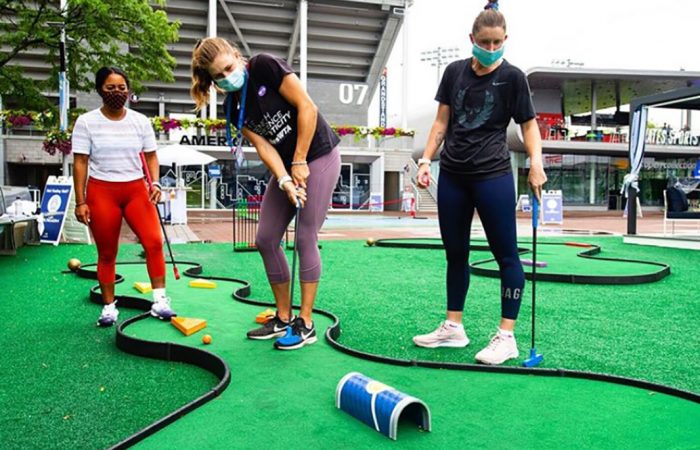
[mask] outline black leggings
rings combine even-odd
[[[525,279],[517,248],[515,208],[516,204],[514,182],[512,173],[484,180],[473,180],[441,170],[438,185],[438,213],[441,234],[446,253],[447,265],[447,295],[448,311],[463,311],[464,305],[469,286],[469,273],[468,264],[471,224],[475,209],[479,214],[491,250],[500,268],[501,286],[501,309],[503,318],[516,320],[518,315]]]

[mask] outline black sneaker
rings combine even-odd
[[[283,337],[275,341],[274,346],[276,349],[283,350],[292,350],[300,348],[306,345],[315,343],[317,339],[315,327],[312,323],[311,328],[307,328],[304,321],[301,317],[297,317],[292,323],[290,328]]]
[[[290,324],[289,322],[285,322],[280,319],[276,313],[274,318],[270,320],[262,326],[247,333],[247,337],[250,339],[259,340],[264,340],[284,336]]]

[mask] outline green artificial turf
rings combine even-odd
[[[700,339],[693,331],[700,320],[700,296],[695,293],[700,270],[697,251],[624,245],[619,238],[576,239],[601,244],[601,255],[669,263],[672,267],[671,275],[655,283],[625,286],[583,285],[539,282],[537,289],[537,347],[545,356],[544,367],[558,367],[607,373],[643,379],[698,392],[700,388],[700,361],[697,357]],[[326,274],[319,296],[318,306],[332,311],[340,317],[344,331],[340,341],[353,348],[403,359],[426,359],[442,361],[473,362],[475,353],[483,347],[495,330],[500,316],[499,279],[472,276],[465,309],[464,322],[472,344],[464,350],[417,348],[410,342],[413,335],[430,331],[444,318],[446,305],[444,284],[445,270],[444,253],[440,250],[420,250],[368,247],[359,242],[329,242],[323,254],[325,267],[332,267],[333,275]],[[521,356],[530,347],[531,284],[527,282],[517,332]],[[580,263],[594,267],[595,262],[572,256],[568,263],[573,271]],[[472,261],[490,258],[489,252],[472,251]],[[600,262],[605,267],[611,262]]]
[[[13,323],[1,337],[4,351],[0,361],[4,384],[0,391],[0,404],[6,413],[1,420],[4,443],[10,447],[65,446],[70,442],[99,447],[116,442],[202,393],[215,383],[213,377],[195,368],[121,355],[113,345],[113,332],[92,328],[100,308],[87,302],[87,290],[94,282],[59,273],[70,256],[93,261],[94,248],[82,246],[23,248],[17,258],[0,258],[0,281],[3,287],[1,310]],[[544,367],[563,367],[639,378],[698,392],[698,339],[692,331],[697,327],[700,296],[691,295],[698,278],[697,252],[624,245],[619,238],[579,238],[575,240],[602,244],[604,256],[668,262],[673,274],[657,283],[633,286],[602,286],[538,283],[538,349],[545,354]],[[356,349],[401,358],[469,362],[494,331],[499,313],[498,280],[474,276],[465,312],[465,324],[473,344],[461,350],[415,348],[409,339],[415,334],[432,330],[444,316],[444,253],[440,250],[415,250],[367,247],[360,241],[328,241],[323,243],[324,274],[317,305],[338,315],[342,324],[341,342]],[[542,378],[542,387],[520,386],[528,377],[463,373],[436,377],[427,369],[390,368],[342,356],[347,361],[332,369],[322,364],[307,375],[325,386],[307,400],[323,399],[322,416],[336,414],[332,406],[332,388],[343,373],[358,367],[382,381],[441,404],[440,386],[471,384],[482,386],[492,383],[515,395],[531,389],[543,397],[552,390],[550,409],[572,417],[597,417],[594,395],[587,403],[578,392],[601,389],[604,383],[564,380],[578,385],[548,385],[556,380]],[[268,349],[271,343],[249,343],[242,337],[257,310],[252,306],[239,314],[228,298],[221,301],[221,319],[208,318],[215,343],[207,348],[225,357],[233,369],[230,392],[240,402],[252,395],[251,409],[233,407],[225,412],[246,421],[244,434],[266,429],[263,412],[273,401],[259,403],[285,379],[254,388],[245,384],[240,392],[236,380],[256,381],[269,367],[264,358],[285,362],[335,359],[338,354],[321,344],[285,357]],[[257,253],[232,253],[230,245],[174,245],[176,258],[201,262],[207,274],[242,278],[253,282],[252,298],[272,299]],[[467,404],[462,412],[466,420],[459,425],[466,432],[483,431],[477,420],[494,408],[487,388],[478,405]],[[529,295],[525,296],[517,334],[522,357],[529,346]],[[517,408],[517,429],[537,435],[539,430],[521,403]],[[148,321],[134,328],[135,333],[165,332],[178,337],[168,324]],[[628,406],[662,417],[667,409],[626,400]],[[165,398],[152,395],[155,386],[167,382],[174,394]],[[138,260],[139,246],[123,246],[122,259]],[[663,398],[640,390],[616,387],[633,393],[621,397]],[[566,392],[576,400],[559,404],[556,391]],[[249,363],[236,358],[237,351],[250,351]],[[473,252],[472,261],[490,257],[487,252]],[[207,417],[207,407],[185,417]],[[185,308],[188,301],[173,295],[175,305]],[[601,397],[619,398],[620,392],[600,392]],[[169,428],[153,437],[163,449],[168,443],[157,438]],[[231,340],[231,346],[218,351],[217,344]],[[284,403],[294,405],[305,400],[297,396]],[[111,422],[107,434],[101,425],[106,417]],[[290,394],[303,389],[289,382]],[[359,423],[350,436],[367,428]],[[246,365],[255,365],[260,364],[248,376]],[[587,425],[591,433],[600,428],[592,422]],[[23,306],[29,298],[35,302],[30,309]],[[310,433],[325,433],[324,429],[310,428]],[[447,413],[434,411],[436,421]],[[417,441],[424,445],[423,435],[415,433]],[[689,445],[677,435],[680,448]],[[577,268],[579,258],[566,262]],[[621,411],[621,417],[632,419],[632,414]],[[550,417],[555,426],[563,418]],[[45,360],[53,371],[40,366]],[[651,424],[634,422],[641,426],[654,428]],[[312,350],[324,353],[315,359]],[[301,366],[289,366],[305,374]],[[680,419],[681,435],[686,419]],[[95,394],[92,380],[99,381]],[[604,427],[600,438],[608,438]],[[402,374],[422,372],[415,377]],[[120,319],[131,315],[124,310]],[[224,397],[209,404],[218,405]]]
[[[61,273],[70,257],[92,262],[95,257],[94,247],[63,245],[55,248],[46,246],[22,248],[16,257],[0,257],[0,316],[4,320],[0,337],[0,448],[104,448],[117,442],[185,404],[215,385],[217,379],[208,372],[192,366],[138,358],[122,353],[115,347],[115,329],[100,329],[94,325],[101,309],[88,301],[88,289],[96,282]],[[132,316],[135,312],[123,309],[119,320]],[[136,254],[134,245],[121,254]]]
[[[511,448],[515,442],[519,448],[562,448],[571,446],[619,449],[631,447],[632,442],[645,442],[656,448],[689,448],[699,443],[693,425],[700,420],[700,405],[673,397],[608,383],[561,378],[475,373],[446,370],[403,367],[367,362],[335,351],[323,340],[300,351],[282,352],[272,349],[272,341],[251,341],[244,338],[245,331],[255,326],[253,318],[263,308],[229,301],[227,294],[237,285],[219,281],[216,290],[192,289],[180,284],[174,294],[180,297],[180,310],[184,315],[207,318],[208,328],[196,335],[185,337],[171,327],[152,321],[140,322],[127,329],[127,333],[145,339],[170,341],[215,352],[230,364],[232,373],[231,385],[220,397],[145,440],[136,448],[167,449],[178,443],[186,447],[251,449],[272,448],[277,440],[291,439],[292,444],[312,448],[395,448],[448,448],[456,443],[469,448]],[[336,384],[350,371],[358,371],[425,401],[431,410],[433,429],[431,433],[422,432],[410,423],[400,426],[398,443],[393,442],[335,407]],[[208,347],[199,342],[202,333],[212,334],[214,341]],[[316,316],[316,325],[322,330],[331,325],[328,319]]]

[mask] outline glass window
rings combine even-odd
[[[352,164],[344,163],[341,166],[341,172],[332,196],[331,205],[332,209],[351,209],[351,180]]]
[[[544,168],[549,181],[545,184],[545,190],[562,190],[564,204],[572,206],[607,206],[611,209],[621,209],[624,201],[620,193],[624,176],[629,172],[629,160],[625,157],[614,157],[589,155],[545,154],[543,156]],[[663,202],[663,191],[671,178],[677,177],[681,178],[690,177],[697,163],[695,159],[674,158],[662,159],[645,157],[639,179],[640,193],[640,204],[650,206],[660,206]],[[525,154],[514,154],[518,175],[517,182],[518,192],[522,194],[531,192],[528,185],[529,161]]]

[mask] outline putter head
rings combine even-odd
[[[538,354],[535,348],[531,348],[530,350],[529,357],[523,361],[523,367],[535,367],[539,365],[543,360],[543,356],[542,354]]]

